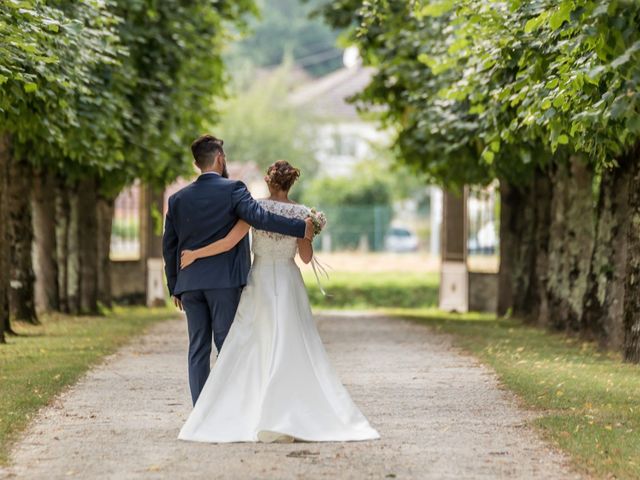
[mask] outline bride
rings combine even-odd
[[[313,251],[311,241],[253,229],[252,233],[254,260],[247,285],[243,291],[234,322],[205,385],[191,413],[179,434],[179,439],[212,443],[234,442],[350,441],[380,438],[353,402],[332,368],[314,322],[302,277],[294,259],[297,252],[304,263],[312,261]],[[303,219],[309,216],[309,208],[289,201],[288,192],[301,172],[285,161],[278,161],[269,167],[266,178],[271,198],[258,200],[264,208],[279,215]],[[183,252],[181,267],[185,268],[199,258],[220,254],[233,248],[249,231],[250,227],[240,220],[226,237],[197,250]]]

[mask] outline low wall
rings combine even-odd
[[[495,273],[473,272],[469,272],[468,277],[469,283],[468,287],[469,301],[469,310],[472,311],[495,313],[497,308],[498,282],[498,275]]]
[[[111,275],[112,297],[117,303],[132,304],[146,304],[146,288],[147,282],[146,273],[143,261],[111,261]],[[497,306],[497,295],[498,285],[496,273],[468,272],[468,280],[469,310],[474,311],[495,313]]]
[[[112,297],[115,302],[127,304],[145,304],[146,300],[146,273],[144,263],[140,260],[134,261],[111,261],[111,279]]]

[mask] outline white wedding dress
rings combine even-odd
[[[301,273],[294,261],[297,250],[296,238],[253,229],[252,249],[255,257],[247,285],[243,291],[235,319],[211,373],[191,413],[179,434],[180,440],[220,443],[225,442],[350,441],[380,438],[353,402],[332,368],[314,322]],[[304,206],[260,199],[263,207],[272,212],[289,217],[305,219],[310,211]]]

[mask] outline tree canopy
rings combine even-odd
[[[0,335],[9,328],[7,304],[16,318],[36,322],[34,282],[36,278],[32,256],[34,222],[38,231],[35,252],[39,252],[36,266],[46,265],[46,283],[38,287],[47,303],[46,307],[68,312],[97,313],[99,296],[107,305],[110,301],[109,247],[114,199],[123,188],[138,178],[148,186],[162,187],[192,167],[188,146],[207,122],[217,119],[217,101],[225,92],[226,77],[221,52],[231,29],[243,26],[245,13],[254,11],[253,1],[186,0],[7,0],[0,3],[0,221],[8,227],[0,230],[0,256],[13,259],[10,274],[0,275]]]
[[[515,180],[526,175],[535,164],[571,154],[581,154],[596,168],[611,166],[617,157],[637,142],[640,135],[638,83],[640,79],[640,5],[636,2],[580,0],[536,0],[525,2],[514,0],[487,2],[481,0],[414,2],[339,0],[324,9],[325,16],[336,26],[352,28],[351,41],[360,47],[365,62],[378,70],[374,80],[358,98],[367,105],[384,105],[383,120],[397,128],[396,146],[401,159],[446,184],[479,183],[498,176]]]
[[[215,98],[224,94],[225,75],[221,55],[223,42],[227,39],[229,25],[242,25],[244,13],[254,10],[252,1],[219,2],[210,0],[154,2],[150,0],[116,1],[83,0],[77,1],[8,0],[0,5],[0,32],[4,40],[0,45],[0,131],[12,135],[16,154],[36,165],[57,169],[70,177],[96,173],[104,178],[105,184],[115,191],[135,178],[158,184],[165,184],[184,171],[190,163],[186,146],[199,131],[205,121],[216,117]]]

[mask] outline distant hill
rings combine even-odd
[[[324,23],[321,17],[310,18],[310,14],[319,7],[327,2],[327,0],[255,0],[261,12],[261,18],[251,20],[251,33],[231,48],[227,56],[230,65],[245,63],[249,61],[254,65],[260,67],[278,66],[286,55],[292,57],[295,63],[312,75],[319,76],[332,72],[342,66],[342,50],[336,47],[336,40],[339,34]]]

